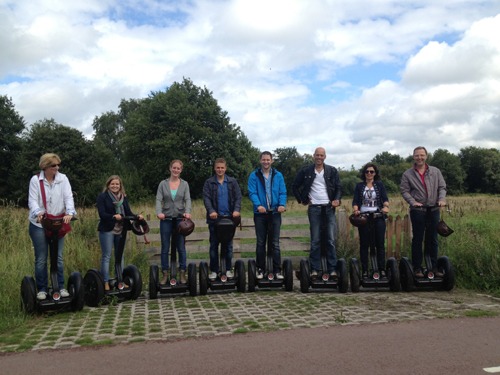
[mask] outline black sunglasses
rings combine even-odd
[[[53,164],[48,166],[49,168],[60,167],[60,164]]]
[[[365,174],[375,174],[376,173],[375,170],[367,170],[366,169]]]

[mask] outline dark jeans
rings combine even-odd
[[[254,222],[257,241],[256,246],[256,257],[257,267],[263,270],[266,270],[266,260],[267,256],[266,252],[269,220],[272,220],[272,224],[273,226],[271,235],[272,237],[272,244],[274,248],[273,261],[273,269],[267,271],[271,271],[274,273],[281,272],[281,267],[280,265],[281,261],[280,246],[279,241],[280,235],[281,217],[281,213],[275,213],[270,215],[266,214],[254,214]]]
[[[368,219],[373,222],[368,222],[365,226],[358,227],[360,246],[360,254],[362,269],[364,271],[369,271],[369,249],[372,239],[372,234],[374,237],[377,261],[377,266],[379,271],[385,269],[385,239],[386,223],[383,217],[372,219]]]
[[[439,209],[410,209],[410,217],[412,225],[413,236],[412,241],[412,265],[414,270],[419,270],[422,266],[423,255],[422,248],[424,242],[425,250],[430,256],[433,268],[437,266],[438,246],[437,227],[440,217]]]
[[[310,205],[308,208],[308,216],[310,224],[311,247],[309,259],[311,271],[321,271],[321,239],[322,213],[324,209],[326,232],[326,246],[327,270],[322,270],[329,273],[336,270],[337,260],[335,244],[335,234],[336,228],[335,213],[331,205],[323,206]]]
[[[210,237],[209,236],[210,246],[209,254],[210,256],[210,271],[218,273],[219,271],[219,241],[217,237],[215,225],[216,224],[210,223],[208,225]],[[231,240],[227,246],[227,250],[225,259],[226,271],[230,270],[231,268],[233,249],[233,241]]]
[[[161,252],[161,261],[162,271],[169,271],[169,253],[171,245],[171,238],[173,235],[173,231],[177,231],[177,219],[165,219],[160,221]],[[177,253],[179,256],[178,262],[180,270],[186,270],[186,256],[185,241],[185,237],[177,233],[177,242],[176,240]]]

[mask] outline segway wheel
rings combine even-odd
[[[81,274],[78,272],[73,272],[70,276],[68,280],[68,286],[67,288],[72,298],[71,305],[71,310],[75,312],[83,309],[85,301],[85,292],[83,286],[83,280]]]
[[[350,261],[349,266],[350,284],[351,292],[356,293],[360,292],[360,281],[359,264],[356,258],[352,258]]]
[[[310,283],[309,268],[309,264],[308,260],[302,259],[300,262],[300,284],[301,292],[306,294],[309,290]]]
[[[104,297],[104,282],[102,277],[98,271],[94,269],[90,269],[84,277],[84,296],[85,302],[88,306],[93,307],[97,307]]]
[[[391,257],[387,260],[386,265],[386,269],[387,275],[389,279],[389,285],[390,291],[395,292],[399,292],[401,289],[400,275],[396,259],[393,257]]]
[[[149,269],[149,298],[152,299],[157,299],[158,295],[159,269],[157,265],[151,265]]]
[[[255,292],[256,288],[256,264],[255,260],[251,259],[248,262],[248,292]]]
[[[208,264],[205,262],[200,262],[199,269],[199,283],[200,295],[206,295],[208,290]]]
[[[244,293],[246,288],[246,281],[245,268],[243,260],[240,259],[235,262],[235,275],[237,282],[237,291],[241,293]]]
[[[293,268],[292,261],[289,259],[285,259],[282,266],[284,279],[284,283],[285,291],[289,291],[287,292],[293,291]]]
[[[401,286],[403,291],[410,292],[415,290],[415,284],[413,276],[413,272],[412,267],[408,258],[404,257],[400,260],[399,266],[400,280]]]
[[[25,276],[22,280],[21,287],[21,307],[24,312],[31,315],[35,313],[36,309],[36,286],[33,277],[29,276]]]
[[[448,257],[447,256],[443,256],[438,258],[437,265],[438,269],[444,274],[443,278],[443,282],[441,286],[441,290],[449,291],[453,289],[455,284],[455,274],[454,269]]]
[[[187,270],[188,272],[188,280],[189,292],[190,296],[196,296],[197,292],[197,279],[196,266],[194,263],[190,263]]]
[[[126,284],[128,284],[131,289],[131,293],[128,295],[128,299],[132,300],[136,300],[140,295],[142,291],[142,277],[140,272],[135,265],[128,265],[123,271],[123,279]]]
[[[345,259],[342,258],[337,261],[338,284],[338,289],[340,293],[345,293],[348,291],[349,283],[349,276],[347,271],[347,267]]]

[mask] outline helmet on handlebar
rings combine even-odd
[[[449,227],[444,221],[445,220],[440,220],[437,226],[437,230],[438,234],[444,237],[446,237],[450,235],[455,231]]]
[[[132,220],[131,223],[131,228],[134,234],[135,234],[139,236],[144,235],[150,231],[149,227],[147,223],[144,219],[140,220]]]
[[[360,227],[366,225],[368,221],[367,217],[363,215],[356,215],[352,214],[349,216],[349,220],[352,225],[356,227]]]
[[[184,236],[188,236],[189,235],[193,232],[195,228],[195,224],[194,223],[191,219],[183,218],[177,225],[177,229],[178,233]]]

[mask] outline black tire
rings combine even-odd
[[[78,272],[73,272],[70,276],[68,280],[68,284],[67,289],[72,297],[71,306],[71,310],[75,312],[83,309],[85,302],[85,293],[83,285],[83,280],[81,274]]]
[[[390,291],[394,292],[398,292],[402,290],[401,289],[400,275],[396,259],[393,257],[391,257],[387,260],[386,265],[386,270],[387,276],[389,279],[389,285]]]
[[[455,285],[455,274],[454,269],[448,257],[447,256],[443,256],[438,258],[437,264],[438,270],[444,274],[443,278],[443,282],[441,285],[441,290],[449,291],[453,289]]]
[[[308,260],[304,259],[303,258],[300,262],[300,285],[301,291],[302,293],[306,293],[309,291],[310,281],[309,268],[309,264]]]
[[[349,266],[350,282],[350,286],[351,292],[356,293],[360,292],[360,281],[359,264],[356,258],[352,258],[350,261]]]
[[[208,290],[208,264],[205,262],[200,262],[199,269],[199,283],[200,295],[206,295]]]
[[[282,266],[284,277],[284,283],[285,291],[289,292],[293,291],[293,268],[292,261],[289,259],[285,259]]]
[[[94,269],[90,269],[84,277],[84,296],[85,302],[88,306],[92,307],[96,307],[100,304],[104,297],[104,282],[102,277],[98,271]]]
[[[248,292],[255,292],[256,288],[256,264],[255,260],[251,259],[248,262]]]
[[[25,276],[22,280],[21,287],[21,307],[24,312],[31,315],[36,312],[36,287],[35,282],[33,277],[29,276]]]
[[[341,293],[345,293],[348,291],[349,283],[349,275],[347,271],[347,267],[345,259],[342,258],[337,261],[338,284],[338,291]]]
[[[197,277],[196,266],[194,263],[190,263],[187,270],[188,272],[188,280],[189,292],[190,296],[196,296],[197,292]]]
[[[125,283],[129,285],[131,289],[131,293],[128,295],[128,299],[132,300],[136,300],[141,294],[142,290],[142,277],[140,272],[135,265],[128,265],[123,271],[123,279]]]
[[[152,299],[157,299],[158,295],[159,279],[159,269],[157,265],[151,265],[149,269],[149,298]]]
[[[235,262],[235,275],[237,282],[237,291],[241,293],[244,293],[246,288],[246,279],[245,268],[243,260],[240,259]]]
[[[412,267],[410,262],[408,258],[404,257],[400,260],[399,267],[400,280],[401,286],[403,291],[410,292],[415,290],[415,284],[414,280]]]

